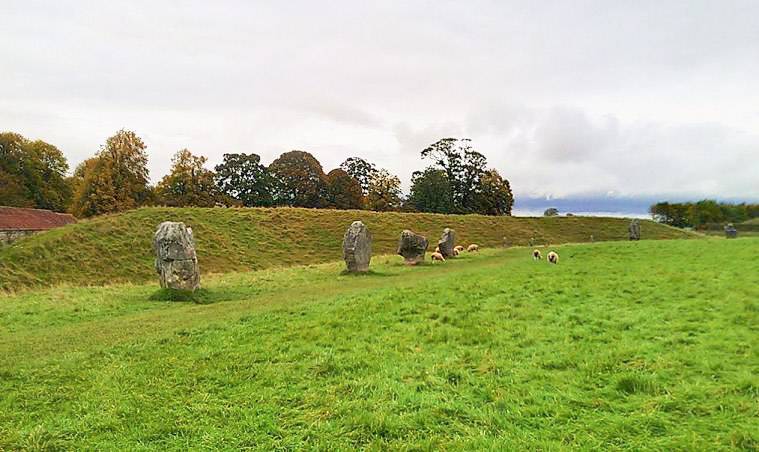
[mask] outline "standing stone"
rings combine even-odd
[[[733,238],[737,238],[737,230],[732,223],[728,223],[724,228],[725,235],[727,239]]]
[[[163,222],[159,226],[154,236],[153,245],[156,257],[155,262],[155,267],[160,279],[160,284],[162,288],[190,291],[194,291],[200,287],[200,277],[192,230],[180,222]]]
[[[343,243],[343,256],[349,273],[368,272],[371,258],[371,246],[372,238],[371,234],[366,227],[361,221],[354,221],[347,230],[344,236]]]
[[[454,256],[454,253],[453,249],[455,245],[455,231],[449,228],[445,228],[440,240],[438,242],[438,246],[443,257],[447,259]]]
[[[429,244],[427,239],[423,236],[415,233],[409,230],[404,230],[401,234],[397,254],[403,256],[407,265],[414,265],[421,262],[424,262],[425,254]]]
[[[640,230],[640,223],[638,219],[633,219],[630,223],[630,224],[628,228],[629,236],[629,240],[640,240],[641,233]]]

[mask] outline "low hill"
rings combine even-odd
[[[595,241],[626,240],[628,220],[616,218],[576,217],[538,218],[396,213],[281,208],[215,209],[187,208],[143,208],[134,211],[87,220],[33,236],[0,251],[0,290],[10,290],[67,283],[77,285],[100,285],[119,282],[141,282],[154,278],[152,235],[161,221],[183,221],[193,228],[201,271],[207,273],[238,271],[340,260],[342,238],[346,228],[354,220],[361,219],[374,235],[373,250],[375,254],[395,253],[400,232],[407,228],[427,236],[433,248],[444,227],[455,228],[459,243],[475,242],[486,247],[526,245],[533,236],[540,243],[588,242],[592,234]],[[642,221],[643,239],[666,239],[694,237],[689,233],[649,221]]]

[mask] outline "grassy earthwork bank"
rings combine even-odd
[[[627,239],[628,220],[615,218],[567,217],[542,218],[492,217],[476,215],[413,214],[283,208],[259,209],[144,208],[124,213],[87,220],[25,239],[0,251],[0,290],[11,291],[31,287],[41,287],[61,284],[84,285],[99,285],[123,282],[145,282],[154,279],[152,236],[161,221],[182,221],[193,228],[201,271],[205,273],[218,273],[327,262],[340,259],[343,234],[352,221],[361,219],[374,235],[373,246],[375,254],[395,253],[400,232],[407,228],[423,234],[430,240],[432,250],[444,227],[456,229],[459,244],[473,242],[490,247],[525,245],[533,237],[540,243],[587,242],[593,236],[596,241]],[[643,239],[689,238],[696,235],[645,220],[642,225]]]
[[[554,247],[561,255],[559,266],[531,260],[529,248],[487,249],[442,264],[405,267],[398,256],[376,257],[367,276],[342,275],[342,262],[206,276],[197,303],[163,301],[155,283],[40,289],[0,296],[0,449],[168,450],[209,449],[413,449],[548,450],[578,448],[588,450],[755,450],[759,444],[759,259],[759,238],[573,244]],[[152,211],[138,211],[132,219],[133,227]],[[140,243],[147,237],[124,228]],[[202,248],[207,252],[214,242],[206,237]],[[91,222],[79,226],[97,229],[101,223]],[[301,243],[277,238],[277,245]],[[142,221],[152,229],[153,217]]]

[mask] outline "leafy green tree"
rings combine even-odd
[[[328,206],[337,209],[361,209],[363,206],[363,197],[361,187],[358,181],[343,170],[338,168],[331,171],[326,175],[327,187],[327,198]]]
[[[485,172],[487,161],[483,155],[472,148],[470,139],[443,138],[421,152],[422,159],[430,159],[445,172],[451,187],[451,202],[455,213],[465,213],[474,211],[474,205],[473,201],[480,184],[480,178]]]
[[[151,191],[148,185],[147,155],[143,141],[133,132],[122,129],[113,136],[108,138],[95,157],[81,166],[81,179],[76,184],[76,190],[71,210],[75,215],[86,217],[128,210],[143,205],[150,199]]]
[[[367,195],[368,193],[369,185],[372,178],[378,171],[375,165],[359,157],[350,157],[343,162],[339,167],[358,181],[361,187],[363,195]]]
[[[71,190],[65,179],[68,168],[68,164],[62,153],[56,147],[41,140],[31,141],[18,134],[12,133],[0,133],[0,199],[6,205],[64,211],[70,202],[71,196]]]
[[[274,187],[274,200],[277,205],[318,208],[326,206],[326,178],[321,165],[315,157],[307,152],[297,150],[284,153],[270,164],[268,170],[275,180]]]
[[[25,207],[30,208],[35,207],[33,200],[27,196],[27,191],[23,183],[23,180],[17,175],[9,173],[4,170],[0,169],[0,206]]]
[[[429,167],[423,171],[417,171],[412,174],[412,184],[409,197],[408,202],[415,210],[420,212],[451,213],[453,209],[451,190],[451,186],[445,171],[433,167]]]
[[[558,209],[552,207],[545,210],[543,215],[546,217],[551,217],[560,215]]]
[[[224,154],[222,163],[215,167],[217,185],[222,193],[241,202],[245,207],[264,206],[272,206],[274,202],[273,194],[274,190],[274,179],[269,173],[268,169],[260,163],[260,156],[253,154]]]
[[[717,227],[721,229],[723,223],[739,223],[759,216],[759,204],[749,204],[745,203],[735,204],[706,199],[696,202],[673,203],[667,202],[660,202],[651,206],[649,211],[655,221],[678,227],[712,228]]]
[[[171,172],[160,181],[156,188],[156,192],[159,202],[173,207],[213,207],[220,199],[218,189],[215,183],[215,176],[213,172],[203,167],[208,159],[203,156],[196,156],[186,149],[182,149],[175,154],[172,160]]]
[[[664,202],[659,202],[659,203],[652,205],[649,210],[652,216],[655,221],[677,227],[686,227],[691,226],[688,216],[689,207],[687,205],[683,204]]]
[[[386,169],[380,169],[372,177],[369,184],[367,199],[368,208],[375,211],[394,211],[398,210],[402,207],[401,188],[400,178],[391,174]]]
[[[479,187],[474,196],[474,206],[477,213],[488,215],[511,215],[514,200],[509,182],[501,177],[499,173],[494,169],[490,169],[481,176],[479,182]]]
[[[702,200],[690,206],[689,211],[689,223],[695,226],[699,226],[708,223],[718,223],[725,220],[722,210],[717,202],[713,200]]]

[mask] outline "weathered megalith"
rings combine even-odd
[[[366,226],[360,221],[354,221],[346,231],[343,241],[343,257],[345,261],[348,272],[356,273],[368,271],[371,258],[371,247],[372,237]]]
[[[399,242],[397,254],[401,255],[405,259],[405,263],[409,265],[414,265],[418,263],[423,262],[425,258],[425,254],[429,244],[427,239],[423,236],[415,233],[409,230],[404,230],[401,234]]]
[[[455,231],[449,228],[445,228],[440,240],[438,242],[438,246],[442,255],[447,259],[454,256],[455,236]]]
[[[194,291],[200,287],[200,277],[192,230],[180,222],[162,222],[154,235],[155,267],[160,279],[160,286],[164,288],[187,291]]]
[[[629,236],[629,240],[640,240],[641,233],[640,230],[640,223],[638,219],[633,219],[630,223],[630,224],[628,228]]]
[[[732,223],[728,223],[724,228],[725,235],[727,239],[733,238],[737,238],[737,230]]]

